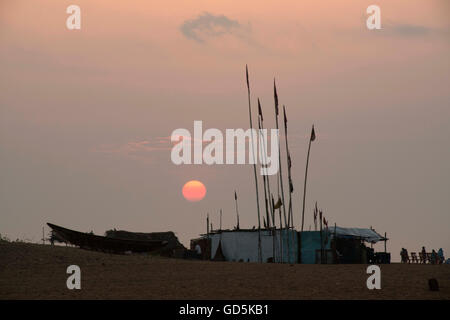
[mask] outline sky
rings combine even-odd
[[[49,222],[73,229],[101,234],[112,228],[146,232],[172,230],[187,247],[191,239],[206,231],[206,213],[216,228],[219,224],[219,209],[223,210],[223,228],[235,226],[234,189],[238,194],[241,228],[257,226],[253,171],[250,165],[178,165],[172,164],[170,135],[174,129],[185,128],[192,132],[194,120],[203,120],[203,128],[249,128],[244,65],[249,66],[254,118],[256,123],[256,99],[260,97],[266,127],[274,128],[273,79],[276,78],[280,103],[287,105],[289,142],[292,159],[294,226],[300,226],[305,164],[311,124],[315,125],[317,138],[312,144],[307,190],[305,224],[307,230],[313,223],[312,212],[316,200],[330,224],[346,227],[372,227],[390,239],[387,245],[394,261],[398,261],[401,247],[418,252],[422,246],[450,253],[450,41],[449,2],[444,0],[258,1],[179,1],[169,4],[165,1],[45,0],[1,0],[0,9],[0,235],[39,243],[44,223]],[[182,187],[188,180],[200,180],[208,191],[202,201],[190,202],[183,198]],[[376,3],[381,9],[381,30],[368,30],[366,7]],[[66,8],[74,3],[81,8],[81,30],[68,30]],[[383,244],[374,247],[382,251]]]

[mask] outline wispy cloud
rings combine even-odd
[[[207,39],[219,37],[225,35],[233,35],[239,38],[248,38],[250,31],[250,27],[243,25],[236,20],[231,19],[223,15],[215,15],[205,11],[204,13],[193,19],[186,20],[180,27],[181,33],[187,38],[203,44]]]
[[[212,141],[194,139],[194,138],[187,136],[174,136],[176,141],[172,142],[170,136],[168,137],[158,137],[151,139],[132,141],[122,144],[104,144],[94,149],[94,152],[97,152],[107,154],[113,154],[120,155],[137,157],[150,155],[156,152],[165,152],[171,150],[173,146],[183,139],[190,140],[192,144],[200,142],[203,145],[210,143]]]
[[[101,145],[93,151],[108,154],[115,154],[133,156],[143,156],[148,155],[156,151],[163,151],[170,150],[172,146],[170,139],[170,137],[159,137],[149,140],[145,140],[131,141],[124,144],[109,144]]]
[[[387,21],[384,25],[383,28],[386,32],[387,31],[393,35],[402,36],[412,37],[419,36],[424,36],[428,34],[434,30],[430,28],[422,25],[421,25],[402,23],[396,23],[391,21]]]

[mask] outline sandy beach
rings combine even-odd
[[[88,251],[71,247],[42,245],[22,243],[10,243],[1,241],[0,246],[0,299],[450,299],[450,265],[405,265],[399,264],[381,265],[381,290],[368,290],[366,286],[366,265],[292,265],[196,261],[163,258],[146,255],[115,255]],[[81,290],[68,290],[66,286],[67,277],[66,268],[73,263],[81,268]],[[428,291],[428,278],[437,278],[441,290],[437,292]]]

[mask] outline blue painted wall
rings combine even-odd
[[[301,236],[301,263],[306,264],[316,264],[316,258],[315,254],[316,250],[320,250],[320,231],[305,231],[297,233]],[[330,249],[331,236],[329,235],[326,243],[324,243],[324,249]],[[322,234],[325,236],[325,233]]]

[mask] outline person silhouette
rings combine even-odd
[[[443,250],[441,247],[438,251],[438,254],[439,264],[442,264],[445,260]]]

